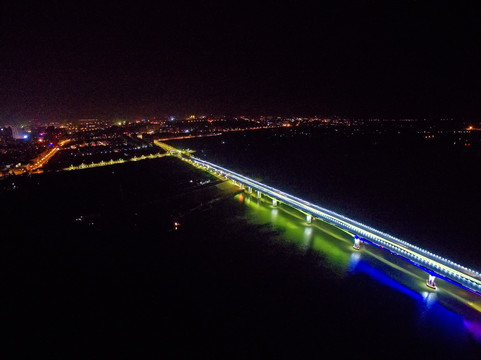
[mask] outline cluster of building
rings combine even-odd
[[[459,124],[452,119],[405,119],[371,118],[323,117],[274,116],[270,115],[256,116],[238,116],[191,115],[184,117],[166,116],[135,119],[117,119],[107,120],[90,118],[55,122],[42,122],[35,119],[21,126],[0,126],[0,175],[21,174],[39,170],[52,158],[60,160],[59,166],[75,166],[92,161],[110,161],[139,156],[147,156],[159,150],[153,145],[156,139],[215,135],[227,132],[290,127],[331,129],[355,133],[379,133],[408,130],[420,133],[427,139],[433,139],[432,134],[441,131],[455,131],[472,132],[481,127],[475,124],[460,129]]]

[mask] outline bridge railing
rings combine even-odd
[[[434,273],[446,279],[451,280],[466,287],[470,290],[479,293],[481,292],[481,286],[480,273],[414,245],[342,215],[281,191],[273,187],[264,184],[207,161],[194,157],[187,157],[188,161],[192,161],[197,164],[211,169],[216,171],[231,179],[243,184],[272,198],[280,201],[300,211],[330,223],[354,235],[359,235],[368,240],[375,245],[389,250],[394,253],[407,259],[423,268],[430,273]]]

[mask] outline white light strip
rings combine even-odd
[[[456,280],[463,279],[471,285],[476,285],[477,289],[481,289],[481,281],[475,277],[481,273],[465,267],[454,262],[385,233],[327,209],[318,206],[269,186],[256,181],[212,163],[194,157],[190,157],[193,161],[201,165],[212,167],[213,169],[224,173],[238,181],[257,189],[269,196],[280,200],[300,210],[331,222],[346,229],[346,228],[379,243],[383,246],[387,246],[395,249],[403,255],[408,255],[420,262],[420,264],[426,267],[433,267],[437,271],[441,271],[455,278]],[[469,271],[472,274],[467,274],[463,271]],[[448,265],[438,262],[440,261],[446,262]],[[406,246],[417,250],[407,249]],[[421,252],[427,256],[424,256],[417,252]]]

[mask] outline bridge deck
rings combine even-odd
[[[473,292],[481,294],[481,274],[473,270],[407,242],[346,217],[269,186],[209,162],[193,157],[188,157],[183,159],[207,170],[213,171],[227,178],[238,182],[273,199],[277,200],[313,217],[334,225],[351,234],[359,237],[362,241],[367,242],[391,252],[404,258],[431,274],[462,286]]]
[[[166,144],[156,140],[156,144],[173,155],[179,155],[181,159],[203,169],[250,187],[255,191],[259,191],[266,196],[288,205],[306,214],[340,228],[353,236],[357,236],[364,242],[369,243],[406,259],[431,275],[437,276],[477,294],[481,294],[481,273],[414,245],[342,215],[314,204],[252,179],[207,161],[192,156],[187,152],[182,152]]]

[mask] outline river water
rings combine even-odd
[[[478,359],[481,352],[481,302],[478,296],[441,281],[436,292],[425,287],[425,273],[403,261],[375,248],[365,246],[359,251],[353,250],[351,238],[341,231],[319,221],[307,224],[302,214],[284,206],[273,207],[270,202],[245,193],[241,193],[201,214],[196,214],[184,219],[183,226],[176,234],[183,256],[177,257],[175,271],[186,283],[175,288],[191,301],[196,301],[194,336],[202,341],[207,337],[216,339],[214,343],[205,344],[200,347],[202,352],[243,357],[251,356],[312,358],[326,355],[353,356],[359,358],[404,358],[408,356],[422,357]]]

